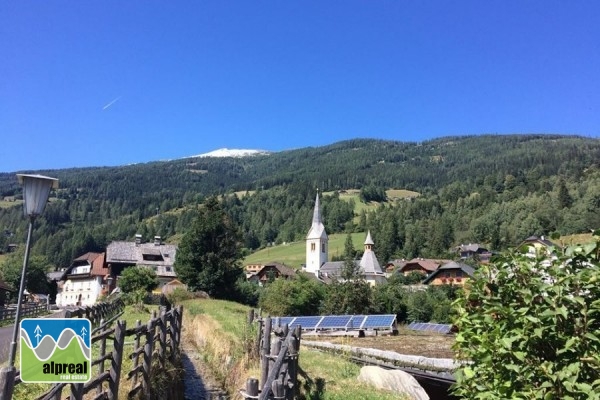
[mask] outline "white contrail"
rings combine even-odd
[[[112,105],[118,101],[121,97],[122,96],[118,96],[118,97],[111,101],[107,104],[104,106],[103,106],[102,110],[105,110],[112,106]]]

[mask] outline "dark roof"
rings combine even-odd
[[[475,269],[469,265],[454,261],[451,261],[441,266],[435,271],[428,276],[423,282],[423,284],[427,284],[432,280],[442,271],[447,270],[460,270],[467,274],[470,277],[472,277],[475,271]]]
[[[458,251],[463,252],[471,252],[475,253],[480,252],[487,252],[488,250],[489,249],[483,247],[479,244],[475,243],[471,244],[471,243],[467,245],[463,244],[462,244],[458,247]]]
[[[177,249],[176,245],[163,244],[157,245],[153,243],[145,243],[137,244],[134,242],[118,241],[114,241],[107,246],[106,253],[106,263],[138,264],[153,266],[158,265],[169,266],[173,266],[175,260]],[[143,254],[150,255],[160,255],[163,260],[144,260]]]
[[[544,237],[543,235],[540,239],[540,237],[533,235],[524,240],[522,244],[521,245],[525,244],[534,243],[539,243],[544,245],[548,247],[556,247],[557,245]]]
[[[401,272],[406,268],[412,265],[418,265],[425,270],[429,272],[432,272],[436,270],[444,263],[450,260],[438,260],[422,258],[413,258],[400,267],[399,270]]]
[[[14,289],[2,280],[0,280],[0,290],[3,290],[13,292],[16,290]]]
[[[269,270],[276,269],[279,273],[280,275],[284,276],[291,277],[296,275],[296,270],[285,265],[280,263],[271,263],[263,266],[256,274],[256,275],[260,277],[261,276]]]

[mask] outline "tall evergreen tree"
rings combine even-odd
[[[342,271],[342,278],[346,280],[355,278],[358,274],[358,266],[355,260],[356,252],[353,245],[352,237],[350,233],[348,233],[345,240],[344,249],[344,265]]]
[[[235,294],[235,284],[237,280],[243,273],[240,262],[241,258],[238,229],[230,218],[224,211],[215,197],[208,198],[194,221],[190,230],[183,236],[174,266],[179,278],[193,290],[203,290],[213,297],[220,298],[232,298]]]

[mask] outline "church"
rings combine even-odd
[[[322,219],[319,196],[317,192],[313,214],[312,223],[306,238],[306,257],[305,272],[313,274],[318,278],[322,280],[341,279],[341,274],[344,263],[343,261],[328,261],[328,237]],[[385,283],[387,280],[373,250],[374,244],[369,230],[364,243],[364,252],[361,260],[354,261],[358,267],[359,273],[363,279],[371,285]]]

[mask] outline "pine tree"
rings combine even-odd
[[[193,223],[191,228],[183,237],[179,247],[175,263],[175,269],[180,280],[188,285],[191,290],[201,290],[216,298],[232,298],[235,294],[235,282],[244,274],[240,264],[241,256],[239,245],[239,236],[237,228],[231,219],[224,211],[215,197],[208,198]]]
[[[342,271],[342,278],[346,280],[355,278],[358,274],[358,267],[355,262],[355,258],[356,252],[353,245],[352,237],[350,233],[348,233],[345,241],[344,248],[344,265]]]

